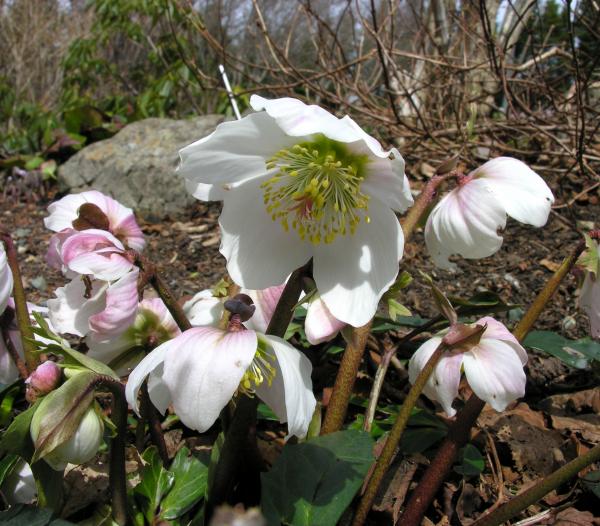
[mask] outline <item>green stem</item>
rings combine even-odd
[[[411,237],[418,223],[430,204],[435,194],[437,188],[442,182],[448,178],[448,175],[434,175],[425,186],[419,195],[411,208],[405,217],[401,222],[402,229],[404,233],[405,242]]]
[[[34,335],[31,327],[29,314],[19,266],[18,262],[17,251],[10,235],[0,231],[0,240],[3,241],[6,249],[7,261],[13,277],[13,294],[16,316],[26,363],[29,372],[34,371],[39,362],[34,341]]]
[[[557,488],[575,476],[582,470],[596,461],[600,460],[600,443],[585,454],[576,458],[544,478],[543,480],[538,483],[499,507],[487,515],[474,522],[471,526],[497,526],[509,520],[553,490]]]
[[[476,395],[472,395],[457,416],[455,421],[415,490],[412,494],[404,511],[399,520],[402,526],[419,526],[427,510],[445,479],[456,459],[459,451],[468,442],[471,430],[485,405]],[[538,317],[574,264],[585,247],[585,243],[580,241],[571,254],[567,256],[536,298],[513,332],[518,341],[522,341],[533,326]]]
[[[397,447],[410,417],[413,408],[435,367],[447,348],[444,342],[440,344],[428,360],[425,366],[418,375],[407,396],[388,436],[382,451],[375,464],[375,468],[368,482],[353,520],[353,526],[361,526],[365,521],[373,503],[382,480],[393,459]]]
[[[353,328],[350,340],[347,345],[342,358],[328,405],[321,430],[321,435],[332,433],[341,429],[345,419],[355,381],[363,355],[372,324],[370,320],[366,325],[357,328]]]
[[[128,408],[125,396],[125,388],[122,383],[107,376],[99,377],[99,383],[112,393],[112,403],[111,418],[116,429],[116,436],[111,440],[109,467],[109,483],[111,495],[112,517],[119,526],[124,526],[128,521],[126,476],[125,461],[125,452]]]

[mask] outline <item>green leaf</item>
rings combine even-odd
[[[4,526],[73,526],[75,524],[61,519],[53,519],[53,511],[48,508],[39,508],[32,506],[20,504],[8,508],[9,509],[0,513],[0,523]]]
[[[467,477],[472,476],[477,476],[485,469],[485,461],[483,456],[477,448],[471,444],[467,444],[461,451],[459,455],[459,463],[454,467],[454,471]]]
[[[9,454],[0,460],[0,487],[6,478],[13,470],[19,461],[19,457],[14,454]]]
[[[30,434],[30,427],[31,421],[35,413],[41,402],[39,399],[35,404],[17,416],[13,421],[9,427],[4,433],[0,441],[0,452],[12,453],[20,456],[29,462],[33,453],[33,447]]]
[[[581,479],[584,487],[598,498],[600,499],[600,470],[596,470],[588,473]]]
[[[156,447],[152,446],[143,453],[142,457],[146,464],[140,473],[141,481],[134,489],[135,493],[145,498],[143,505],[144,514],[148,522],[152,523],[161,501],[173,486],[174,482],[174,474],[164,468]]]
[[[70,438],[75,432],[84,414],[92,403],[97,376],[95,373],[83,371],[77,374],[68,380],[61,386],[44,397],[35,413],[31,424],[34,429],[40,429],[35,442],[35,452],[31,462],[39,460]]]
[[[578,258],[577,264],[592,273],[597,277],[599,274],[600,256],[597,243],[588,234],[584,234],[586,249],[582,255]]]
[[[600,360],[600,344],[588,338],[584,338],[577,340],[569,340],[551,331],[533,331],[528,334],[523,343],[525,346],[540,350],[558,358],[568,365],[578,369],[584,369],[588,367],[590,362],[594,360]]]
[[[394,322],[400,316],[404,316],[406,317],[411,315],[411,311],[406,307],[394,299],[389,298],[388,301],[388,312],[390,317]]]
[[[319,437],[300,444],[285,446],[281,454],[275,462],[270,472],[261,474],[262,486],[262,510],[269,524],[288,524],[294,526],[328,526],[336,524],[360,487],[367,472],[373,461],[373,442],[367,433],[354,430],[346,430]]]
[[[209,466],[208,471],[208,483],[206,491],[205,498],[208,502],[209,499],[210,491],[214,484],[214,477],[215,477],[221,451],[225,441],[225,434],[222,432],[220,432],[211,449]]]
[[[25,169],[30,171],[33,170],[37,169],[44,161],[45,160],[41,157],[37,156],[29,159],[25,164]]]
[[[172,463],[170,469],[174,476],[174,484],[171,490],[161,504],[161,518],[169,520],[178,518],[194,506],[205,495],[208,478],[208,466],[203,464],[200,460],[190,454],[189,450],[184,447],[179,450]]]

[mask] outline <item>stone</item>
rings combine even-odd
[[[179,160],[178,155],[179,149],[211,133],[225,117],[218,115],[208,115],[185,120],[154,118],[145,119],[128,125],[111,138],[91,144],[76,154],[58,170],[59,191],[74,193],[89,189],[96,189],[111,196],[149,220],[154,221],[170,216],[177,217],[185,213],[185,209],[196,201],[186,191],[183,179],[175,173]]]

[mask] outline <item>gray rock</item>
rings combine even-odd
[[[208,115],[187,120],[177,120],[153,118],[143,120],[128,125],[112,138],[92,144],[81,150],[59,169],[58,178],[60,191],[77,192],[92,188],[110,195],[148,219],[154,220],[163,218],[168,215],[174,216],[181,215],[194,200],[187,192],[182,178],[175,173],[178,162],[178,149],[211,133],[223,119],[220,115]]]

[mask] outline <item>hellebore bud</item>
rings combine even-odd
[[[241,323],[250,319],[254,313],[256,308],[251,297],[246,294],[241,293],[232,298],[225,301],[224,308],[229,311],[234,315],[239,315]]]
[[[102,420],[97,414],[92,405],[84,414],[74,434],[65,442],[61,444],[49,453],[42,457],[54,470],[61,471],[70,463],[78,465],[86,462],[92,458],[96,453],[102,441],[104,426]],[[36,418],[37,412],[32,420],[30,431],[33,442],[36,443],[38,437],[40,433],[40,424],[41,418]]]
[[[61,368],[57,364],[52,361],[46,361],[38,366],[34,372],[25,380],[26,386],[26,399],[30,402],[34,402],[38,396],[42,396],[47,394],[58,387],[60,383],[62,374]]]

